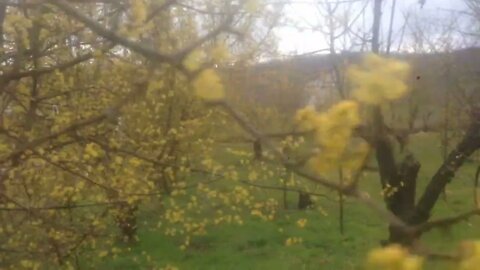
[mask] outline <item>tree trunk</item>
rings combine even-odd
[[[313,203],[313,202],[310,195],[306,193],[302,192],[299,192],[298,207],[299,210],[305,210],[314,204]]]
[[[263,155],[262,145],[260,141],[259,140],[255,140],[253,143],[254,158],[257,160],[258,160],[262,159]]]
[[[421,165],[412,155],[407,155],[403,161],[399,166],[399,175],[400,183],[398,187],[398,191],[391,196],[396,198],[393,201],[389,206],[391,211],[405,223],[409,224],[409,218],[415,210],[415,201],[417,178]],[[396,226],[390,225],[389,228],[389,238],[388,243],[397,243],[406,246],[410,246],[420,235],[413,235],[405,233],[404,228],[400,228]]]
[[[116,216],[116,221],[121,233],[122,240],[128,243],[132,243],[136,241],[137,221],[136,212],[138,208],[137,204],[122,203],[118,206],[117,210],[118,212]]]
[[[380,32],[381,18],[382,12],[381,7],[382,9],[382,0],[375,0],[374,5],[374,18],[372,30],[373,31],[372,40],[372,52],[378,54],[380,49],[380,40],[379,42]]]
[[[454,150],[450,152],[447,158],[432,178],[416,206],[415,211],[409,220],[411,224],[420,224],[426,222],[430,217],[431,212],[435,205],[439,197],[448,183],[452,180],[456,172],[474,152],[480,148],[480,109],[479,112],[474,112],[472,122],[468,130],[463,138]]]

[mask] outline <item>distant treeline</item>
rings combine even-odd
[[[223,70],[225,82],[232,94],[262,105],[274,107],[289,114],[309,103],[317,103],[313,105],[330,104],[339,99],[349,96],[349,86],[344,74],[348,65],[357,63],[363,54],[359,53],[342,53],[335,55],[320,55],[298,56],[282,60],[275,60],[249,66],[241,65],[234,65]],[[411,63],[412,69],[410,83],[412,90],[411,97],[407,97],[409,104],[419,117],[422,113],[436,115],[438,110],[445,107],[447,103],[452,109],[459,108],[466,110],[480,101],[480,48],[470,48],[449,52],[427,53],[402,53],[392,54],[391,57],[403,59]],[[343,93],[339,93],[339,84],[342,89]]]

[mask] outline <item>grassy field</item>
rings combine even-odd
[[[98,264],[98,269],[153,269],[153,265],[165,266],[170,265],[183,269],[361,269],[362,263],[368,250],[379,246],[379,241],[387,237],[387,224],[371,210],[353,200],[347,200],[345,212],[345,233],[340,235],[338,221],[338,203],[334,200],[320,199],[317,203],[317,209],[305,211],[292,210],[280,210],[274,221],[263,221],[255,216],[246,217],[244,226],[230,225],[216,228],[204,236],[193,238],[191,246],[185,251],[179,250],[179,240],[165,236],[141,224],[139,233],[140,241],[127,252],[121,254],[115,258],[106,258]],[[472,182],[476,164],[471,162],[462,168],[455,179],[448,188],[448,201],[440,200],[435,209],[434,216],[440,218],[471,209],[473,205],[473,193]],[[411,139],[410,148],[422,164],[419,180],[419,191],[421,191],[441,162],[439,136],[435,134],[420,134]],[[435,251],[452,251],[461,240],[480,238],[480,218],[475,218],[468,222],[464,222],[447,231],[435,231],[425,235],[424,242]],[[380,199],[379,183],[376,173],[367,173],[362,182],[362,189],[369,191],[373,197]],[[303,237],[303,244],[286,247],[284,243],[286,238],[291,236]],[[142,222],[156,222],[156,211],[145,211],[140,217]],[[449,264],[428,263],[426,269],[449,269]],[[296,226],[296,221],[301,218],[308,218],[308,223],[303,229]],[[288,197],[293,208],[297,196],[292,193]],[[269,196],[280,198],[282,192],[270,191]]]

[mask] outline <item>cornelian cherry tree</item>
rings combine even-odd
[[[165,224],[158,230],[170,235],[184,234],[184,248],[188,245],[190,235],[205,233],[206,227],[225,222],[243,222],[235,209],[207,219],[198,216],[203,204],[247,204],[250,195],[243,187],[235,186],[223,192],[210,190],[208,183],[219,177],[221,166],[210,157],[216,129],[220,131],[226,119],[217,109],[205,105],[198,97],[216,99],[221,97],[222,87],[216,66],[239,60],[250,61],[271,49],[271,29],[279,18],[281,6],[263,6],[254,1],[116,1],[4,1],[0,2],[1,55],[0,182],[1,221],[0,228],[0,268],[42,268],[57,265],[74,268],[80,256],[96,258],[118,253],[117,240],[136,242],[137,213],[143,204],[156,203],[161,209]],[[235,169],[223,168],[222,177],[236,178]],[[185,196],[188,189],[188,198],[176,202],[175,198]],[[211,200],[204,202],[205,193]]]

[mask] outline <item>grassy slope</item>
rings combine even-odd
[[[97,266],[101,269],[152,269],[146,255],[157,265],[171,264],[183,269],[359,269],[362,261],[369,249],[378,246],[379,241],[386,238],[386,224],[375,213],[353,201],[348,201],[346,208],[346,233],[342,236],[339,232],[338,226],[337,203],[327,200],[319,200],[322,211],[314,210],[303,212],[291,210],[281,212],[274,222],[265,222],[255,217],[246,218],[244,226],[226,226],[216,229],[205,236],[194,238],[191,246],[185,253],[179,249],[176,240],[141,227],[140,234],[140,241],[130,253],[124,254],[115,259],[106,259]],[[448,204],[441,200],[435,209],[434,217],[446,216],[472,209],[472,181],[474,170],[474,164],[467,164],[460,172],[448,189]],[[430,134],[420,134],[412,140],[410,147],[422,164],[419,181],[421,191],[440,163],[440,155],[438,135]],[[463,239],[480,238],[480,219],[476,218],[469,223],[463,223],[446,232],[432,232],[425,236],[425,241],[436,250],[449,250]],[[368,173],[362,183],[362,188],[371,192],[372,196],[379,197],[378,180],[374,173]],[[301,236],[304,240],[304,244],[289,247],[285,247],[283,243],[288,236]],[[308,218],[308,225],[303,229],[298,228],[295,223],[299,218]],[[426,269],[442,269],[446,266],[430,263]],[[291,194],[290,198],[293,206],[296,195]],[[280,197],[279,192],[272,191],[272,196]],[[156,219],[150,215],[147,220]]]

